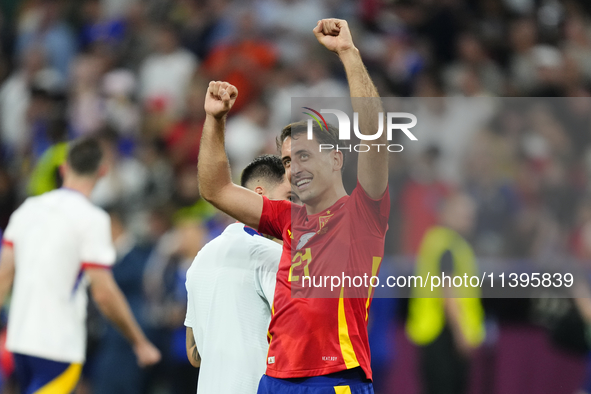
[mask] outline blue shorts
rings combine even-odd
[[[263,375],[259,384],[257,394],[374,394],[372,382],[366,381],[360,367],[355,369],[338,372],[328,375],[305,378],[279,379]]]
[[[82,369],[82,364],[76,363],[64,363],[36,357],[14,353],[15,369],[15,374],[20,387],[21,394],[31,394],[36,393],[69,394],[73,392],[80,377]]]

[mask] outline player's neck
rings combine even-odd
[[[308,215],[313,215],[321,212],[327,209],[336,203],[338,200],[347,195],[343,185],[339,184],[332,188],[326,190],[323,194],[313,201],[309,201],[305,203],[306,210]]]
[[[91,178],[85,177],[80,177],[72,176],[65,179],[63,184],[63,188],[70,189],[78,192],[84,195],[85,197],[90,198],[93,189],[96,183],[96,180]]]

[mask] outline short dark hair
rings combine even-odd
[[[86,137],[73,141],[71,144],[68,152],[67,161],[70,167],[76,174],[84,176],[93,176],[98,172],[103,156],[103,154],[100,141],[94,137]]]
[[[241,185],[244,187],[252,180],[260,178],[272,185],[277,185],[284,181],[285,169],[280,158],[275,155],[265,154],[256,158],[249,164],[244,169],[241,176]]]
[[[345,166],[345,153],[343,148],[348,146],[348,142],[339,140],[339,132],[337,128],[331,124],[327,123],[328,128],[321,127],[316,123],[312,121],[312,129],[313,135],[319,144],[329,144],[333,146],[333,149],[338,146],[343,155],[343,162],[342,171]],[[292,139],[296,136],[302,134],[307,133],[308,127],[307,119],[302,121],[291,123],[283,128],[280,135],[276,140],[278,150],[280,151],[283,144],[286,138],[291,137]]]

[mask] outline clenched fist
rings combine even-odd
[[[340,55],[349,50],[355,48],[353,43],[351,34],[347,23],[345,20],[335,19],[324,19],[319,21],[313,31],[318,41],[328,49]]]
[[[136,355],[138,365],[141,367],[146,367],[158,363],[161,359],[161,352],[150,342],[145,340],[135,345],[133,349]]]
[[[216,81],[210,81],[206,95],[204,107],[206,114],[212,116],[217,119],[223,118],[233,106],[238,94],[238,90],[232,85],[226,82]]]

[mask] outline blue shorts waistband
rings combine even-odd
[[[363,383],[370,383],[371,381],[367,379],[362,367],[356,367],[351,369],[341,371],[325,375],[319,376],[296,378],[291,378],[281,379],[281,380],[293,383],[302,384],[312,386],[340,386],[353,385]]]

